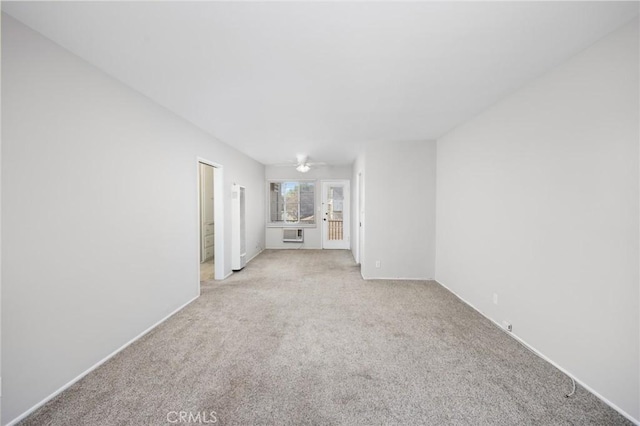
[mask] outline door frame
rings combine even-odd
[[[320,198],[321,208],[321,227],[321,243],[322,249],[345,249],[349,250],[351,248],[350,227],[351,223],[350,198],[350,179],[331,179],[329,180],[320,180],[321,194]],[[324,219],[325,211],[325,199],[326,193],[325,188],[325,184],[334,184],[339,183],[344,185],[343,216],[343,236],[344,246],[337,247],[329,245],[326,239],[327,223]]]
[[[356,248],[355,253],[356,254],[355,259],[356,263],[361,265],[363,263],[364,235],[364,181],[362,172],[360,170],[357,175],[357,192],[355,202],[356,207],[355,214],[355,222],[354,220],[356,238],[353,242]]]
[[[223,174],[224,172],[222,165],[200,157],[196,158],[197,191],[197,206],[196,213],[197,221],[198,249],[196,258],[198,267],[198,289],[200,289],[200,251],[201,203],[200,199],[201,195],[200,163],[207,165],[212,166],[214,172],[213,176],[214,182],[213,194],[214,200],[214,254],[215,258],[214,263],[214,280],[221,280],[225,278],[224,267],[224,196]]]

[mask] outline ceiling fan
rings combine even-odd
[[[296,163],[292,162],[283,164],[278,164],[275,166],[284,166],[282,167],[291,166],[295,166],[296,170],[302,173],[306,173],[310,170],[312,166],[323,166],[327,164],[323,162],[310,162],[308,156],[302,154],[296,156]]]

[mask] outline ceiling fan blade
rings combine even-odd
[[[306,156],[297,155],[297,161],[291,161],[287,163],[281,163],[268,165],[274,167],[296,167],[302,164],[305,164],[311,167],[325,166],[329,165],[324,162],[317,162],[309,161],[309,158]]]

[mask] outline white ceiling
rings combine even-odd
[[[360,146],[369,141],[433,140],[482,111],[501,98],[638,15],[638,2],[452,2],[407,3],[225,2],[2,2],[2,10],[196,125],[266,165],[295,160],[296,154],[308,154],[311,160],[343,165],[352,162]]]

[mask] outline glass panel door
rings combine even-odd
[[[323,182],[323,248],[332,248],[349,249],[349,241],[348,226],[349,222],[348,209],[349,205],[348,197],[349,181],[340,181],[336,182]]]

